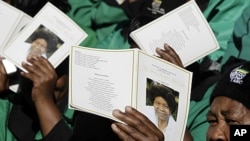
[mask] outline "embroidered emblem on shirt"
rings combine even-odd
[[[250,71],[241,68],[241,67],[242,66],[238,67],[231,71],[230,76],[230,81],[237,84],[242,84],[243,83],[243,79],[249,72]]]
[[[154,14],[158,14],[157,13],[161,14],[165,14],[165,9],[160,7],[162,3],[162,0],[153,0],[152,5],[151,3],[152,7],[153,8],[148,8],[150,7],[146,8]]]

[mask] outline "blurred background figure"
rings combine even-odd
[[[57,7],[61,10],[66,13],[67,12],[70,10],[70,6],[67,1],[68,0],[3,0],[9,3],[15,7],[21,10],[29,15],[33,17],[48,1],[55,5]]]

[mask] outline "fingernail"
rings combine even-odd
[[[120,129],[118,127],[114,122],[111,126],[112,129],[117,132],[120,132]]]
[[[120,110],[115,109],[115,111],[114,109],[112,113],[114,117],[115,116],[116,116],[120,114],[119,111]]]
[[[126,111],[132,111],[132,107],[128,106],[126,106]]]
[[[113,127],[111,128],[117,128],[117,125],[113,123],[111,126]]]
[[[36,60],[38,60],[38,57],[36,56],[31,57]]]

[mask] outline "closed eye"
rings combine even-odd
[[[238,121],[230,119],[225,119],[226,123],[230,125],[234,125],[238,124]]]
[[[214,125],[217,124],[217,120],[207,120],[207,121],[210,125]]]

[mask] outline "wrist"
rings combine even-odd
[[[33,98],[33,103],[34,101],[35,106],[44,106],[54,104],[56,103],[54,101],[53,98]]]

